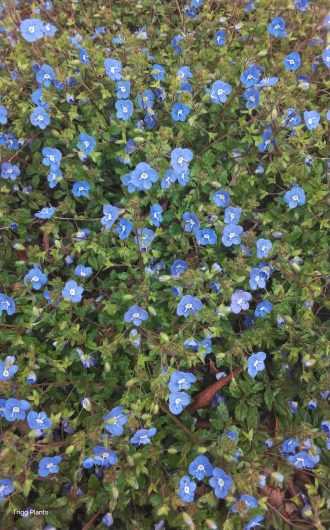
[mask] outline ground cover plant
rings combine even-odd
[[[326,0],[197,0],[7,1],[0,4],[0,262],[0,483],[1,529],[115,529],[119,530],[182,529],[326,529],[329,525],[328,452],[330,447],[328,347],[329,167],[327,144],[330,114],[327,97],[330,50],[328,42],[329,19]]]

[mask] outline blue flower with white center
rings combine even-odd
[[[132,323],[136,326],[140,326],[144,321],[148,320],[149,316],[147,311],[144,309],[136,305],[132,305],[126,312],[124,316],[124,321],[127,323]]]
[[[320,425],[320,429],[328,435],[330,434],[330,421],[322,421]]]
[[[153,225],[157,227],[159,227],[163,219],[162,215],[163,209],[159,204],[155,204],[151,206],[150,213],[150,220]]]
[[[217,236],[214,230],[210,228],[204,228],[206,229],[201,229],[197,231],[195,235],[198,245],[206,246],[207,245],[212,245],[216,244],[217,240]]]
[[[4,106],[0,106],[0,124],[5,125],[7,122],[8,111],[7,110]]]
[[[15,360],[16,359],[12,356],[7,356],[5,360],[5,361],[0,362],[0,381],[7,381],[11,379],[17,372],[18,370],[18,366],[14,364]]]
[[[322,59],[326,67],[330,68],[330,47],[326,48],[325,48],[322,53]]]
[[[268,275],[263,271],[260,268],[256,267],[251,270],[250,275],[250,279],[249,281],[251,289],[255,290],[259,288],[265,288],[268,277]]]
[[[258,107],[260,102],[260,93],[258,89],[251,87],[244,91],[243,96],[244,101],[246,101],[246,108],[249,109],[253,109]]]
[[[188,470],[191,476],[195,478],[200,481],[207,477],[211,477],[213,472],[213,467],[208,458],[204,455],[200,455],[194,459],[190,464]]]
[[[274,77],[267,77],[260,80],[255,86],[260,87],[270,87],[276,85],[278,81],[278,77]]]
[[[80,60],[82,64],[90,64],[90,57],[86,49],[82,48],[80,48],[79,53],[79,60]]]
[[[137,101],[139,108],[145,110],[150,109],[154,106],[155,95],[152,90],[148,89],[141,94],[138,94],[137,99]]]
[[[168,386],[169,390],[173,393],[183,391],[181,390],[186,390],[190,389],[191,385],[198,380],[195,375],[189,372],[176,371],[172,373]]]
[[[140,229],[141,228],[137,229],[137,235],[135,238],[135,242],[138,243],[140,251],[142,252],[146,252],[147,251],[155,236],[155,233],[151,230],[146,228]]]
[[[215,39],[215,44],[220,47],[223,46],[224,46],[226,39],[226,31],[224,30],[220,30],[215,34],[214,41]]]
[[[225,210],[224,223],[230,225],[237,225],[240,219],[241,214],[242,212],[241,208],[237,208],[229,206]]]
[[[294,6],[295,4],[296,9],[300,10],[300,11],[304,12],[308,9],[309,5],[309,0],[296,0]]]
[[[94,455],[94,461],[95,465],[96,465],[107,468],[117,464],[117,454],[114,452],[116,451],[108,450],[103,446],[96,445],[92,450]]]
[[[39,429],[42,430],[51,428],[52,424],[52,422],[48,416],[43,412],[38,413],[34,411],[29,411],[27,415],[27,422],[31,430]]]
[[[151,438],[156,435],[157,429],[155,428],[150,428],[148,429],[140,429],[130,438],[130,442],[134,445],[140,446],[141,445],[147,445],[151,443]]]
[[[196,483],[192,481],[188,475],[186,475],[181,478],[178,490],[178,495],[183,502],[189,503],[193,502],[195,494],[195,491],[197,487]]]
[[[258,507],[258,502],[256,498],[252,496],[247,494],[243,494],[236,502],[233,506],[232,508],[232,512],[235,513],[247,513],[249,509]],[[242,507],[245,505],[245,508]],[[239,503],[239,508],[238,506]]]
[[[255,310],[255,316],[264,318],[271,312],[273,307],[272,303],[271,303],[267,301],[263,301],[258,304]]]
[[[39,69],[36,74],[36,78],[37,82],[47,88],[50,87],[53,81],[56,80],[56,74],[52,67],[46,64],[43,64]]]
[[[306,469],[304,468],[310,469],[314,468],[316,465],[315,461],[307,452],[303,451],[302,452],[298,452],[297,454],[290,456],[287,457],[287,461],[294,464],[294,467],[298,469]]]
[[[54,207],[44,207],[43,209],[38,212],[34,214],[34,216],[40,219],[50,219],[54,214],[56,210]]]
[[[47,275],[42,272],[38,267],[34,267],[25,275],[24,280],[24,286],[25,284],[27,286],[30,282],[34,290],[40,290],[40,288],[48,283],[48,279]]]
[[[74,197],[89,197],[90,185],[90,184],[84,181],[77,181],[79,182],[75,182],[72,189],[72,193]]]
[[[170,188],[174,182],[178,179],[178,176],[173,169],[167,169],[161,182],[161,188],[164,189],[170,189]]]
[[[105,430],[110,433],[114,436],[121,436],[124,431],[124,425],[128,422],[128,417],[123,412],[123,406],[118,406],[113,409],[105,416],[103,420],[105,424]]]
[[[216,80],[212,85],[210,90],[208,90],[212,102],[217,104],[221,103],[225,103],[227,101],[227,97],[232,91],[232,86],[227,83],[220,80]]]
[[[294,108],[288,108],[285,113],[284,120],[284,125],[288,127],[296,127],[300,125],[302,120],[302,119],[298,111]]]
[[[57,27],[54,25],[48,22],[44,24],[43,32],[44,30],[44,36],[51,37],[51,38],[55,36],[55,34],[57,31]]]
[[[38,475],[41,477],[47,477],[51,474],[56,474],[59,470],[59,465],[58,465],[62,460],[63,459],[59,456],[54,456],[56,457],[45,457],[40,460],[38,470]]]
[[[189,267],[186,261],[179,259],[178,259],[174,261],[171,267],[171,275],[176,278],[179,278]]]
[[[209,482],[210,486],[214,489],[214,493],[216,497],[221,499],[225,498],[227,494],[232,487],[233,483],[233,479],[220,468],[216,467],[213,470],[213,474],[212,478],[210,478]]]
[[[261,136],[262,136],[262,141],[258,144],[258,148],[259,152],[265,152],[273,145],[274,141],[272,138],[272,128],[269,126],[264,129]]]
[[[21,22],[20,27],[20,31],[23,38],[28,42],[32,43],[44,37],[44,26],[43,22],[39,19],[34,18],[32,19],[26,19]]]
[[[177,55],[179,55],[181,52],[181,47],[179,46],[180,42],[184,39],[184,36],[182,35],[177,35],[175,36],[174,36],[170,43],[174,50]]]
[[[266,257],[268,257],[269,253],[272,248],[272,244],[270,240],[262,238],[261,238],[256,241],[257,252],[257,257],[260,259]]]
[[[117,118],[123,121],[126,121],[130,119],[133,113],[133,109],[134,107],[132,101],[128,99],[121,99],[116,101],[115,106],[117,112],[116,113]]]
[[[133,228],[133,224],[130,220],[126,219],[122,219],[120,220],[119,220],[118,224],[115,230],[121,240],[127,239],[129,236]]]
[[[13,481],[12,479],[1,479],[0,482],[0,501],[4,500],[6,496],[8,496],[12,493],[14,492]]]
[[[233,245],[237,245],[241,243],[240,235],[243,233],[243,228],[239,225],[235,225],[229,224],[223,227],[222,243],[227,247],[231,247]]]
[[[190,212],[184,212],[182,218],[184,222],[184,228],[185,232],[190,233],[195,233],[199,230],[200,226],[200,222],[198,218],[194,213]]]
[[[171,165],[175,172],[179,173],[188,169],[189,164],[193,158],[193,154],[191,150],[186,148],[176,148],[172,150],[171,155]]]
[[[47,180],[49,183],[49,187],[51,188],[55,188],[62,177],[62,173],[60,169],[57,168],[53,170],[47,175]]]
[[[92,153],[96,146],[96,141],[92,136],[88,135],[85,133],[81,133],[79,136],[79,140],[77,144],[77,149],[82,152],[86,156]]]
[[[291,437],[283,441],[282,446],[281,445],[283,453],[290,454],[290,453],[294,454],[295,453],[295,449],[297,448],[299,444],[298,442],[295,438]]]
[[[32,112],[30,116],[30,120],[31,124],[38,127],[43,130],[50,124],[50,117],[47,113],[44,107],[36,107]]]
[[[122,76],[121,72],[122,68],[122,63],[118,60],[108,58],[104,60],[104,65],[106,73],[111,80],[113,81],[117,81],[121,80]]]
[[[157,81],[161,81],[165,80],[165,69],[162,65],[156,64],[155,63],[152,67],[152,71],[151,74],[153,78]]]
[[[189,66],[185,66],[178,68],[178,70],[177,75],[181,83],[185,81],[189,78],[193,78],[193,75],[191,71]]]
[[[260,515],[256,515],[258,516],[254,516],[244,527],[244,530],[251,530],[257,527],[262,525],[260,523],[264,520],[264,516]]]
[[[185,122],[188,115],[189,115],[191,108],[186,105],[182,103],[177,102],[173,105],[171,113],[173,121]]]
[[[120,80],[122,81],[118,81],[116,85],[117,95],[117,99],[126,99],[130,97],[131,84],[129,80]]]
[[[30,404],[25,400],[18,400],[13,398],[9,398],[6,402],[4,412],[4,416],[7,421],[25,420],[27,411],[30,409]]]
[[[135,192],[137,188],[134,185],[132,181],[133,174],[133,170],[132,172],[126,174],[121,177],[121,180],[124,186],[126,186],[129,193],[133,193]]]
[[[273,36],[280,38],[284,38],[288,36],[285,30],[286,28],[286,24],[284,20],[280,17],[275,17],[268,25],[268,33]]]
[[[0,294],[0,315],[1,317],[3,311],[4,311],[10,316],[14,314],[15,313],[16,305],[14,300],[10,297],[5,294],[1,293]]]
[[[301,65],[301,57],[299,53],[297,52],[292,52],[285,57],[283,61],[284,67],[285,65],[286,70],[291,71],[295,71],[299,69]]]
[[[96,360],[89,354],[85,354],[80,348],[76,348],[76,351],[80,360],[83,365],[84,368],[89,368],[95,365],[96,364]]]
[[[298,206],[302,206],[305,204],[306,200],[305,192],[304,192],[303,188],[302,188],[298,186],[294,186],[291,190],[287,191],[284,196],[284,200],[288,205],[290,209],[294,209]]]
[[[74,303],[78,303],[81,301],[84,288],[76,283],[74,280],[71,280],[67,281],[62,291],[62,295],[64,299],[70,301]]]
[[[169,396],[169,410],[173,413],[171,414],[177,415],[181,414],[183,410],[190,402],[190,395],[185,392],[172,392]]]
[[[75,266],[74,273],[75,275],[81,278],[89,277],[92,273],[93,271],[91,267],[86,266],[82,264]]]
[[[6,162],[2,164],[1,169],[1,177],[6,180],[8,179],[13,181],[17,179],[17,178],[20,174],[20,170],[18,166],[10,163]]]
[[[261,371],[265,370],[265,366],[264,362],[266,358],[266,353],[264,352],[257,352],[256,354],[252,354],[249,358],[247,362],[249,375],[253,378],[255,378],[258,372]]]
[[[151,188],[153,183],[157,181],[159,177],[157,171],[144,162],[138,164],[131,174],[132,184],[140,191],[144,190],[148,190]]]
[[[189,175],[190,175],[190,171],[191,170],[187,169],[185,171],[177,173],[177,179],[179,183],[181,186],[185,186],[189,181],[190,180]]]
[[[187,296],[182,297],[177,307],[176,313],[178,316],[182,316],[186,319],[190,314],[194,314],[201,310],[203,307],[201,300],[196,297],[194,297],[190,295],[185,295]]]
[[[253,65],[246,69],[241,75],[240,78],[241,83],[247,88],[249,88],[258,83],[260,79],[261,75],[261,70],[259,66]]]
[[[110,230],[110,229],[113,225],[117,219],[119,215],[119,209],[116,207],[109,204],[103,206],[103,216],[101,219],[101,224],[105,226],[105,230]]]
[[[240,313],[242,310],[246,310],[249,309],[249,301],[250,301],[252,297],[251,293],[243,291],[244,290],[238,290],[233,293],[233,294],[231,298],[231,311],[236,314]]]
[[[229,192],[222,190],[218,190],[213,194],[212,199],[216,206],[224,208],[228,206],[230,200],[230,196]]]
[[[49,166],[51,170],[54,170],[58,168],[60,164],[62,158],[62,154],[60,150],[56,148],[54,148],[46,147],[42,149],[42,154],[44,158],[42,160],[43,165],[48,166]]]
[[[318,126],[320,119],[320,114],[316,111],[304,111],[304,118],[305,124],[308,130],[312,130],[318,127]]]

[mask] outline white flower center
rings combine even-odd
[[[19,407],[15,407],[17,406],[13,407],[13,412],[16,413],[20,412],[20,411]]]
[[[199,464],[197,468],[198,471],[205,471],[205,469],[203,465],[201,464]]]
[[[28,31],[30,31],[28,32],[32,34],[36,31],[35,30],[34,26],[29,26]]]
[[[144,172],[143,172],[140,177],[142,179],[144,179],[148,178],[148,173]]]
[[[187,486],[184,487],[184,492],[187,494],[191,493],[190,492],[189,487]]]
[[[34,282],[38,282],[39,281],[39,277],[35,275],[35,277],[34,275],[31,281]]]
[[[71,288],[69,292],[70,294],[70,295],[74,296],[76,293],[74,288],[72,290]]]
[[[224,483],[223,479],[218,479],[218,484],[220,487],[221,489],[224,485]]]

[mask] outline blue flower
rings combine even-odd
[[[229,224],[225,226],[224,226],[223,230],[222,243],[227,247],[231,247],[229,246],[240,244],[241,240],[240,241],[240,236],[243,232],[243,228],[239,225],[233,225]]]
[[[25,275],[24,280],[24,285],[28,285],[28,282],[30,282],[33,288],[33,289],[38,290],[43,286],[47,284],[48,280],[48,279],[47,275],[42,272],[38,267],[34,267]]]
[[[297,440],[295,438],[291,437],[283,441],[282,446],[282,451],[287,454],[291,453],[293,454],[295,453],[295,449],[297,448],[299,444]]]
[[[90,64],[90,57],[86,49],[82,48],[80,48],[79,53],[79,58],[82,64]]]
[[[181,186],[185,186],[189,181],[190,180],[189,175],[190,175],[190,171],[191,170],[187,169],[185,171],[178,173],[177,174],[177,179],[179,183]]]
[[[309,0],[296,0],[295,3],[295,8],[303,12],[306,11],[309,5]]]
[[[178,490],[178,495],[183,502],[189,503],[193,502],[197,486],[195,482],[191,481],[189,476],[187,475],[186,475],[181,478]]]
[[[130,119],[133,113],[133,104],[131,100],[127,99],[121,99],[116,101],[115,106],[117,112],[116,113],[117,118],[126,121]]]
[[[188,390],[191,386],[197,379],[195,375],[189,372],[176,371],[172,373],[168,386],[170,392],[179,392],[183,390]]]
[[[115,436],[120,436],[123,434],[124,430],[123,426],[127,423],[128,419],[126,415],[123,412],[123,406],[118,406],[113,409],[105,416],[103,420],[105,424],[105,430]]]
[[[216,206],[224,208],[228,205],[230,200],[230,196],[229,192],[222,190],[218,190],[213,194],[212,199]]]
[[[260,515],[256,515],[258,516],[254,516],[244,527],[244,530],[251,530],[254,528],[258,526],[262,526],[259,524],[264,520],[264,516]]]
[[[290,127],[296,127],[300,125],[302,120],[300,115],[298,111],[294,108],[287,108],[285,114],[285,118],[284,122],[285,126]]]
[[[82,264],[75,266],[74,274],[79,277],[82,278],[89,277],[92,273],[93,271],[91,267],[86,266]]]
[[[220,47],[220,46],[224,46],[226,39],[226,31],[224,30],[219,30],[216,34],[214,38],[215,42],[216,45]]]
[[[34,214],[34,216],[40,219],[50,219],[54,214],[56,209],[53,207],[44,207],[43,209],[38,212]]]
[[[244,91],[243,96],[244,101],[246,101],[246,105],[247,109],[251,109],[256,108],[259,106],[260,100],[260,93],[258,89],[251,87]]]
[[[52,422],[48,416],[43,412],[38,413],[34,411],[29,411],[27,415],[27,422],[31,430],[37,429],[41,429],[42,430],[51,428],[52,424]]]
[[[195,478],[200,481],[204,479],[205,477],[209,477],[212,476],[213,468],[213,467],[208,458],[203,455],[201,455],[197,457],[190,463],[188,470],[191,476]]]
[[[86,354],[79,348],[77,348],[76,351],[80,360],[84,367],[85,368],[89,368],[95,365],[96,364],[96,360],[91,356],[93,355]]]
[[[285,65],[286,70],[291,71],[295,71],[299,69],[301,65],[301,57],[299,53],[297,52],[292,52],[285,57],[283,61],[284,67]]]
[[[185,295],[187,296],[182,297],[177,307],[176,314],[179,316],[184,316],[184,318],[187,318],[190,314],[194,314],[201,310],[203,306],[202,302],[197,298],[190,295]]]
[[[190,400],[190,395],[185,392],[172,392],[169,396],[169,410],[175,415],[179,415],[188,404],[189,406]]]
[[[115,230],[121,240],[123,240],[127,238],[130,234],[133,228],[133,224],[130,220],[126,219],[122,219],[118,222],[118,226]]]
[[[252,65],[246,70],[241,74],[240,79],[241,83],[247,88],[249,88],[258,83],[260,79],[261,75],[260,67],[255,65]]]
[[[257,352],[256,354],[252,354],[249,358],[247,363],[248,365],[248,371],[249,375],[253,378],[255,378],[258,372],[261,371],[265,370],[265,366],[264,362],[266,358],[266,353],[264,352]]]
[[[198,245],[211,245],[216,244],[217,240],[217,236],[214,230],[210,228],[207,228],[199,230],[195,234]]]
[[[140,429],[130,438],[130,442],[134,445],[146,445],[150,443],[151,443],[151,438],[156,434],[157,430],[156,428],[151,428],[147,429]]]
[[[144,162],[139,163],[133,171],[131,175],[132,182],[135,187],[140,191],[145,190],[149,190],[152,186],[153,183],[157,181],[159,177],[157,171]]]
[[[191,71],[189,66],[183,66],[179,68],[177,73],[180,83],[181,83],[189,79],[189,78],[193,78],[193,75]]]
[[[102,517],[102,521],[101,522],[107,527],[111,527],[113,524],[113,517],[111,513],[109,512]]]
[[[101,224],[105,226],[105,230],[110,230],[110,229],[117,219],[119,215],[119,209],[116,207],[109,204],[103,206],[103,213],[104,215],[101,219]]]
[[[108,58],[104,60],[104,65],[106,73],[111,80],[113,81],[117,81],[121,80],[122,77],[121,72],[122,68],[122,64],[119,60],[113,59]]]
[[[25,420],[26,416],[26,412],[30,409],[30,404],[25,400],[18,400],[13,398],[9,398],[6,402],[4,412],[4,416],[7,421]]]
[[[295,468],[300,469],[308,468],[310,469],[315,467],[316,463],[312,456],[310,455],[306,452],[302,451],[303,452],[298,452],[297,454],[287,457],[287,461],[291,463],[293,463]]]
[[[260,80],[255,86],[260,87],[270,87],[275,85],[278,81],[278,77],[274,77],[267,77]]]
[[[175,171],[179,173],[179,172],[184,171],[188,169],[189,162],[193,159],[193,154],[191,150],[186,148],[182,149],[183,148],[176,148],[172,150],[171,155],[171,165]]]
[[[316,128],[317,128],[318,125],[320,120],[320,114],[316,111],[304,111],[304,119],[306,126],[309,129],[307,130],[312,130]]]
[[[258,507],[258,502],[256,498],[252,496],[247,494],[243,494],[237,501],[232,508],[232,512],[235,513],[247,513],[249,509]],[[244,505],[245,503],[245,508],[243,507]],[[238,506],[239,503],[239,508]]]
[[[71,280],[67,281],[62,291],[62,294],[63,298],[69,300],[74,303],[78,303],[81,301],[84,288],[76,283],[74,280]]]
[[[161,81],[165,80],[165,69],[162,65],[156,64],[155,63],[152,67],[152,71],[151,74],[153,78],[157,81]]]
[[[221,499],[225,498],[228,492],[231,488],[233,484],[233,479],[220,468],[216,467],[213,470],[213,475],[209,482],[209,483],[214,490],[214,493],[216,497]]]
[[[294,209],[298,206],[302,206],[305,204],[306,200],[305,192],[304,192],[303,188],[302,188],[298,186],[294,186],[291,190],[287,191],[284,196],[284,200],[288,205],[290,209]]]
[[[48,22],[44,24],[44,29],[43,27],[44,32],[44,36],[53,37],[54,37],[57,30],[57,27],[54,25]]]
[[[249,301],[251,300],[252,296],[249,292],[246,292],[242,290],[238,290],[234,292],[231,298],[231,311],[236,314],[240,313],[243,310],[247,310],[249,307]]]
[[[10,297],[5,294],[1,293],[0,294],[0,315],[1,317],[3,311],[4,311],[10,316],[14,314],[15,313],[16,305],[14,300]]]
[[[75,182],[72,189],[72,193],[74,197],[89,197],[90,185],[90,184],[84,181],[77,181],[79,182]]]
[[[270,240],[262,238],[261,238],[256,241],[257,252],[257,257],[260,259],[266,257],[268,257],[270,251],[272,247],[272,244]]]
[[[249,281],[251,289],[255,290],[259,288],[265,288],[266,286],[266,282],[268,278],[267,274],[260,269],[260,268],[256,267],[251,270],[250,275],[250,279]]]
[[[116,451],[108,450],[103,446],[96,445],[92,450],[94,455],[94,463],[102,467],[108,468],[117,463],[117,454],[114,452]]]
[[[11,494],[14,490],[13,484],[13,480],[11,479],[1,479],[0,482],[0,501],[4,500],[5,497]]]
[[[38,473],[40,477],[47,477],[51,474],[57,473],[59,471],[59,467],[58,465],[62,460],[63,459],[59,456],[54,456],[56,457],[45,457],[40,460],[38,469]]]
[[[0,124],[5,125],[7,122],[7,117],[8,113],[7,109],[3,106],[0,106]]]
[[[176,278],[179,278],[189,267],[189,266],[186,261],[179,259],[178,259],[174,261],[171,267],[171,275]]]
[[[273,144],[274,140],[272,138],[272,128],[269,126],[264,129],[262,135],[262,141],[258,144],[258,148],[259,152],[263,152],[268,151],[269,147]]]
[[[188,115],[189,115],[191,108],[186,105],[182,103],[177,102],[173,105],[172,110],[172,118],[174,121],[185,122]]]
[[[11,356],[7,356],[5,360],[5,361],[0,362],[0,381],[7,381],[9,380],[16,374],[18,370],[18,366],[14,364],[15,360],[15,358]]]
[[[44,34],[44,26],[41,20],[33,18],[35,19],[26,19],[21,22],[20,27],[20,31],[23,38],[27,41],[31,43],[43,38]]]
[[[255,316],[264,318],[267,314],[271,312],[273,306],[272,303],[271,303],[267,301],[263,301],[258,304],[255,310]]]
[[[137,235],[135,238],[135,242],[138,243],[141,252],[146,252],[155,236],[155,233],[151,230],[146,228],[140,229],[141,228],[137,229]]]
[[[36,90],[31,94],[31,98],[32,102],[36,104],[36,106],[41,106],[45,108],[46,110],[49,106],[49,104],[44,100],[42,96],[43,96],[42,89],[40,88]]]
[[[285,32],[286,25],[285,21],[280,17],[275,17],[268,25],[268,33],[273,36],[281,38],[283,38],[287,36],[286,30]]]
[[[174,50],[177,55],[180,54],[181,50],[181,47],[179,46],[180,42],[184,39],[184,36],[182,35],[177,35],[175,36],[174,36],[170,43]]]
[[[88,135],[85,133],[81,133],[79,136],[79,140],[77,144],[77,149],[82,152],[86,156],[92,153],[96,146],[96,141],[92,136]]]
[[[227,97],[232,91],[232,86],[220,80],[217,80],[212,84],[210,92],[210,97],[213,103],[224,103],[227,101]]]
[[[36,74],[36,78],[37,82],[45,87],[50,87],[52,83],[56,78],[56,74],[52,67],[46,64],[43,64],[39,69]]]
[[[46,147],[42,149],[42,154],[44,158],[42,160],[43,165],[48,166],[53,170],[58,168],[60,164],[62,156],[62,154],[60,150],[56,148],[52,148]]]
[[[6,162],[2,164],[1,169],[1,177],[4,179],[9,179],[14,181],[20,174],[20,170],[18,166],[10,163]]]
[[[148,312],[144,309],[136,305],[132,305],[126,312],[124,316],[124,321],[127,323],[132,323],[136,326],[140,326],[144,321],[148,320],[149,316],[148,317]]]
[[[230,206],[225,209],[224,223],[230,225],[237,225],[240,219],[241,214],[242,210],[238,207],[239,208],[232,207]]]
[[[138,95],[137,100],[139,108],[146,110],[152,108],[154,103],[155,97],[155,96],[152,90],[148,89],[143,92],[143,93]]]
[[[330,47],[326,48],[325,48],[322,53],[322,59],[326,67],[330,68]],[[1,120],[0,122],[1,124]]]
[[[200,227],[200,223],[198,218],[194,213],[190,212],[184,212],[182,218],[184,222],[184,230],[189,233],[196,233],[199,229]]]
[[[50,117],[45,110],[44,107],[36,107],[32,112],[30,116],[30,121],[32,125],[37,126],[41,129],[44,130],[50,123]]]
[[[117,95],[117,99],[125,99],[129,98],[130,94],[131,84],[129,80],[120,80],[122,81],[118,81],[116,85]]]

